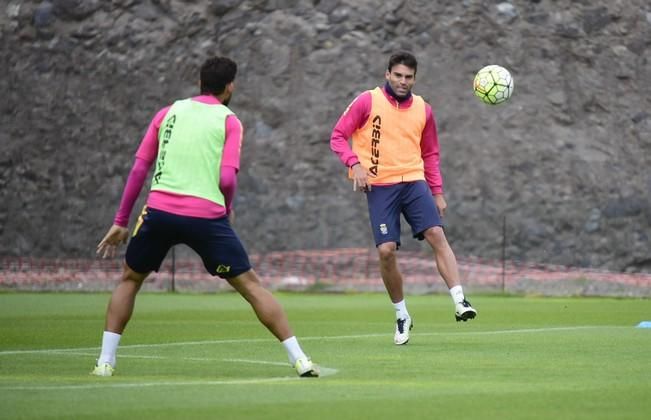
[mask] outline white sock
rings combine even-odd
[[[293,367],[297,359],[307,357],[301,348],[295,336],[293,336],[281,342],[285,348],[287,352],[290,363]]]
[[[395,303],[393,303],[396,313],[396,319],[405,319],[410,318],[409,314],[406,307],[406,303],[404,299],[399,302]]]
[[[116,364],[116,354],[120,339],[122,335],[107,331],[104,331],[102,341],[102,347],[100,355],[97,364],[100,365],[106,363],[110,364],[114,368]]]
[[[462,303],[465,298],[461,285],[458,285],[453,287],[449,289],[452,298],[455,304]]]

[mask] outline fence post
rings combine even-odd
[[[172,250],[172,260],[171,275],[172,275],[171,279],[170,290],[171,292],[175,292],[175,251],[176,247],[174,246],[173,246],[171,252]]]
[[[506,260],[506,214],[503,215],[502,236],[502,257],[501,255],[502,263],[502,294],[506,293],[505,292],[505,274],[506,268],[505,270]]]

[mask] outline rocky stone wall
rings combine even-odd
[[[365,0],[112,0],[4,1],[0,3],[0,146],[0,255],[89,256],[112,221],[138,143],[155,111],[177,98],[196,94],[198,65],[210,54],[228,55],[240,64],[232,107],[246,127],[242,166],[236,204],[237,230],[250,251],[372,246],[364,196],[353,193],[343,167],[329,149],[329,133],[343,110],[359,92],[381,84],[388,56],[398,49],[411,49],[420,60],[415,91],[431,102],[437,115],[447,202],[446,231],[458,255],[501,258],[504,231],[507,258],[631,271],[651,271],[651,7],[646,0],[539,0],[506,2],[471,0],[412,0],[389,2]],[[515,79],[515,94],[508,103],[493,108],[482,104],[471,95],[473,74],[486,63],[509,67]],[[413,250],[423,245],[410,239],[405,225],[404,247]]]

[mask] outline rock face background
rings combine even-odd
[[[388,2],[365,0],[142,0],[81,0],[0,1],[0,146],[0,255],[89,257],[112,220],[138,143],[155,111],[175,99],[196,94],[198,67],[209,54],[226,54],[239,63],[237,90],[231,105],[246,127],[236,211],[238,232],[250,251],[372,246],[364,196],[352,192],[343,167],[329,149],[329,133],[347,104],[361,91],[382,84],[388,56],[397,49],[411,49],[420,60],[415,91],[430,101],[436,111],[449,213],[445,220],[448,235],[458,255],[500,258],[504,231],[507,258],[536,262],[577,265],[628,271],[651,271],[651,5],[645,0],[537,0],[508,2],[469,0],[421,0]],[[473,74],[486,63],[509,67],[515,79],[515,97],[497,108],[483,105],[471,95]],[[406,249],[419,249],[421,244],[404,236]]]

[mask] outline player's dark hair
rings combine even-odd
[[[200,72],[200,86],[201,94],[207,94],[218,95],[224,92],[226,85],[234,81],[237,70],[237,66],[235,62],[226,57],[213,57],[206,60],[201,67]]]
[[[415,75],[417,71],[417,61],[414,55],[410,53],[405,51],[401,51],[394,54],[390,57],[388,65],[388,71],[391,72],[392,68],[396,65],[401,64],[405,66],[414,70]]]

